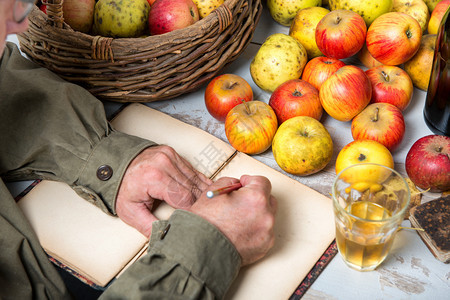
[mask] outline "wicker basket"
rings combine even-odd
[[[172,98],[199,88],[217,74],[223,67],[237,58],[250,42],[262,11],[261,0],[227,0],[212,13],[189,27],[164,34],[139,38],[110,38],[86,34],[73,30],[63,21],[62,4],[63,0],[47,0],[47,15],[35,7],[29,16],[30,24],[29,29],[18,36],[21,49],[32,60],[56,73],[66,80],[82,85],[99,98],[119,102],[148,102]]]

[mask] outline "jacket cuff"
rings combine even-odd
[[[71,186],[81,197],[98,206],[105,212],[116,215],[115,204],[116,198],[122,179],[127,168],[133,159],[146,148],[155,145],[155,143],[138,137],[129,135],[116,131],[112,131],[109,135],[105,137],[96,145],[81,171],[76,182]]]
[[[218,299],[222,299],[233,281],[237,276],[241,263],[241,259],[240,255],[232,243],[215,226],[193,213],[183,210],[175,210],[168,221],[157,221],[153,223],[149,252],[163,255],[169,260],[180,263],[183,267],[187,268],[189,272],[204,282],[207,287],[212,290]]]

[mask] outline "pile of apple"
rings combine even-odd
[[[338,121],[351,122],[351,131],[354,141],[345,146],[339,153],[336,160],[336,173],[355,163],[372,162],[395,168],[392,154],[401,142],[405,132],[404,112],[412,99],[414,86],[426,91],[430,75],[438,24],[450,4],[450,0],[434,1],[408,0],[352,1],[327,1],[332,10],[320,6],[322,1],[311,0],[310,7],[299,8],[293,16],[285,1],[268,0],[268,7],[274,20],[283,25],[290,26],[289,34],[276,33],[268,37],[261,46],[250,65],[250,73],[254,82],[262,89],[271,93],[269,103],[253,100],[253,94],[246,80],[232,74],[223,74],[213,79],[206,89],[205,98],[206,107],[213,117],[225,122],[225,132],[228,140],[235,149],[248,154],[262,153],[271,147],[274,157],[280,168],[289,173],[302,176],[318,173],[332,160],[333,144],[329,133],[320,121],[324,111]],[[450,137],[431,135],[418,140],[412,147],[407,155],[405,165],[408,175],[415,185],[425,190],[438,191],[450,191]],[[346,59],[356,55],[366,69],[346,63]],[[376,5],[371,14],[360,5]],[[350,153],[360,153],[356,158]]]
[[[124,1],[110,0],[63,0],[63,13],[64,21],[75,30],[85,33],[91,33],[109,37],[120,38],[131,38],[149,35],[157,35],[162,34],[187,27],[210,14],[213,10],[222,4],[225,0],[128,0]],[[44,0],[41,0],[38,4],[41,10],[46,13],[47,7]]]

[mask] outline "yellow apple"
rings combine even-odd
[[[421,0],[393,0],[393,11],[406,13],[414,18],[418,21],[423,33],[427,28],[428,23],[430,15],[427,5]]]
[[[269,92],[273,92],[280,84],[291,79],[299,79],[308,59],[306,50],[303,45],[294,38],[286,34],[280,33],[276,33],[269,36],[257,52],[250,65],[250,73],[254,82],[262,89]]]
[[[375,19],[381,15],[386,13],[392,11],[393,4],[393,0],[375,0],[371,1],[351,0],[329,0],[329,5],[331,10],[344,9],[351,10],[361,15],[365,21],[368,27]]]
[[[373,163],[383,165],[394,169],[394,161],[391,153],[384,145],[376,141],[365,139],[356,140],[344,146],[338,154],[335,167],[337,174],[346,168],[353,165],[368,163]],[[381,172],[377,169],[372,168],[369,166],[364,165],[358,168],[358,172],[354,172],[345,180],[350,183],[363,182],[378,183],[386,178],[386,174]]]
[[[357,54],[357,56],[361,62],[364,66],[370,69],[370,68],[379,66],[383,65],[382,63],[378,61],[374,58],[373,57],[368,50],[366,44],[364,44],[362,48]]]
[[[411,59],[404,63],[404,69],[408,74],[413,82],[414,86],[422,90],[427,91],[430,79],[431,72],[434,54],[436,41],[436,34],[427,34],[422,37],[421,42],[419,49],[415,55]]]
[[[438,3],[442,0],[424,0],[424,1],[426,4],[429,10],[429,12],[432,12],[437,4]]]
[[[322,6],[322,0],[267,0],[267,6],[272,17],[276,22],[284,26],[290,26],[292,21],[299,10],[305,8],[309,7]]]
[[[225,0],[193,0],[198,9],[200,19],[205,17],[211,13],[211,12],[225,2],[223,1]]]
[[[323,7],[311,7],[299,10],[293,20],[290,27],[289,34],[291,36],[298,40],[305,48],[307,52],[308,59],[310,59],[323,55],[317,46],[315,39],[315,32],[317,24],[326,14],[330,12],[329,10]]]
[[[298,116],[289,119],[282,123],[278,129],[272,141],[272,150],[275,159],[280,168],[289,173],[295,175],[304,176],[316,173],[323,169],[330,162],[333,152],[333,143],[330,135],[322,123],[311,117],[305,116]]]

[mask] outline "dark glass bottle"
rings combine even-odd
[[[430,78],[424,110],[424,119],[430,130],[437,134],[450,136],[450,8],[448,8],[442,19],[437,35],[435,51],[432,68],[432,72]]]

